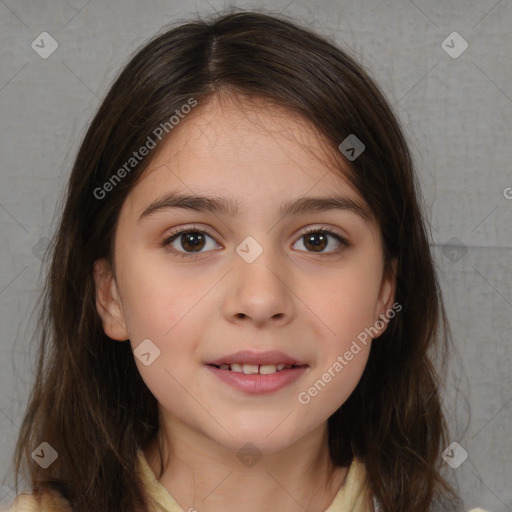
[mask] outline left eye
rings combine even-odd
[[[322,253],[323,251],[329,243],[329,238],[335,239],[338,244],[338,247],[330,251],[326,251],[332,253],[339,252],[344,246],[348,246],[347,241],[332,231],[320,229],[312,229],[303,234],[296,243],[305,238],[305,243],[303,242],[304,247],[307,245],[313,248],[311,252]]]
[[[172,251],[182,256],[194,256],[201,252],[206,252],[201,249],[207,249],[207,237],[213,242],[216,241],[205,232],[201,230],[191,228],[179,230],[163,241],[162,245],[165,247],[170,247]],[[306,248],[307,252],[322,253],[326,252],[333,253],[338,252],[345,247],[349,245],[347,241],[337,234],[325,229],[310,229],[300,236],[295,245],[303,240],[302,245]],[[329,244],[329,239],[334,239],[339,246],[329,251],[324,251]],[[173,245],[175,242],[179,242],[181,246],[182,250]],[[214,249],[216,244],[214,242],[209,249]]]

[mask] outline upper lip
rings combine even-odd
[[[281,351],[276,350],[261,352],[243,350],[224,356],[222,356],[205,364],[211,365],[232,364],[236,363],[241,364],[265,365],[280,364],[300,366],[305,365],[305,363]]]

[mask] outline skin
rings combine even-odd
[[[307,196],[343,194],[370,210],[346,179],[329,164],[319,134],[302,118],[258,100],[235,103],[228,97],[216,96],[187,116],[158,150],[140,182],[131,191],[122,207],[115,235],[114,273],[105,259],[95,262],[97,306],[106,334],[114,340],[129,340],[133,349],[148,337],[160,350],[160,356],[148,367],[135,358],[139,373],[159,403],[161,431],[143,450],[155,475],[185,511],[193,507],[202,512],[241,510],[249,512],[276,510],[322,512],[329,506],[345,479],[348,468],[333,468],[328,455],[327,418],[345,402],[359,382],[368,358],[372,340],[324,387],[306,406],[296,399],[324,374],[364,329],[372,326],[393,305],[395,278],[385,272],[380,232],[374,217],[366,221],[351,211],[327,210],[281,218],[277,210],[281,202]],[[309,367],[299,380],[276,392],[250,396],[223,383],[206,368],[206,362],[242,349],[258,351],[278,349],[307,363]],[[139,217],[150,203],[171,190],[187,193],[235,197],[243,210],[237,215],[165,208],[139,222]],[[179,226],[208,232],[196,259],[175,254],[161,244]],[[347,239],[350,245],[345,248],[331,235],[319,254],[303,236],[305,227],[329,229]],[[249,235],[261,245],[263,253],[251,264],[242,259],[234,249]],[[256,446],[261,458],[249,468],[236,455],[248,441]],[[182,234],[170,245],[177,251],[192,253]],[[159,473],[159,445],[164,459],[163,473]]]

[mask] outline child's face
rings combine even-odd
[[[102,290],[99,308],[107,334],[114,339],[129,339],[134,350],[144,340],[151,339],[150,355],[158,348],[160,355],[148,366],[135,359],[142,378],[157,399],[166,425],[188,430],[235,450],[250,441],[263,452],[286,448],[304,436],[322,433],[328,417],[345,402],[359,381],[368,358],[371,342],[361,343],[357,337],[376,322],[393,303],[394,283],[383,276],[384,264],[379,231],[376,224],[347,209],[316,210],[283,216],[278,212],[281,204],[309,197],[345,196],[370,211],[356,191],[328,165],[312,129],[297,117],[260,102],[258,113],[248,108],[243,112],[235,103],[214,101],[198,107],[173,132],[156,156],[142,181],[133,188],[120,212],[115,241],[116,280]],[[255,376],[214,369],[207,364],[239,351],[262,352],[279,350],[303,365],[302,369],[283,370],[289,381],[278,374]],[[140,218],[149,205],[173,191],[182,194],[224,198],[237,201],[240,211],[235,215],[166,207]],[[207,232],[179,236],[166,247],[161,245],[178,227]],[[267,391],[251,392],[244,383],[259,380]],[[329,229],[350,243],[346,248],[334,236],[317,233]],[[238,386],[229,383],[220,375],[237,377]],[[303,236],[307,227],[318,234]]]

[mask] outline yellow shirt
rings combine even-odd
[[[365,467],[363,463],[355,459],[349,469],[344,483],[330,505],[325,512],[373,512],[372,500],[368,498],[369,495],[364,484]],[[139,457],[141,473],[150,494],[155,500],[155,508],[151,509],[151,512],[194,512],[193,505],[184,511],[169,493],[160,483],[156,478],[149,466],[143,452],[139,452]]]
[[[364,483],[365,469],[364,464],[356,458],[351,464],[344,483],[341,487],[331,504],[324,512],[373,512],[379,508],[374,504]],[[167,490],[159,482],[149,466],[143,451],[139,449],[139,471],[150,496],[155,502],[149,508],[150,512],[193,512],[195,508],[191,507],[185,511],[181,508]],[[44,503],[39,503],[32,494],[20,494],[7,512],[53,512],[57,510],[56,503],[53,498],[45,498]],[[488,512],[480,508],[468,512]]]
[[[337,494],[334,500],[325,512],[373,512],[373,507],[369,505],[368,494],[362,484],[365,472],[364,465],[356,459],[350,467],[343,485]],[[139,449],[139,470],[149,494],[153,499],[155,503],[149,508],[150,512],[187,512],[193,508],[184,511],[157,479],[149,466],[143,451]],[[8,512],[54,512],[55,503],[48,499],[42,503],[38,503],[34,496],[30,494],[20,494],[10,508]]]

